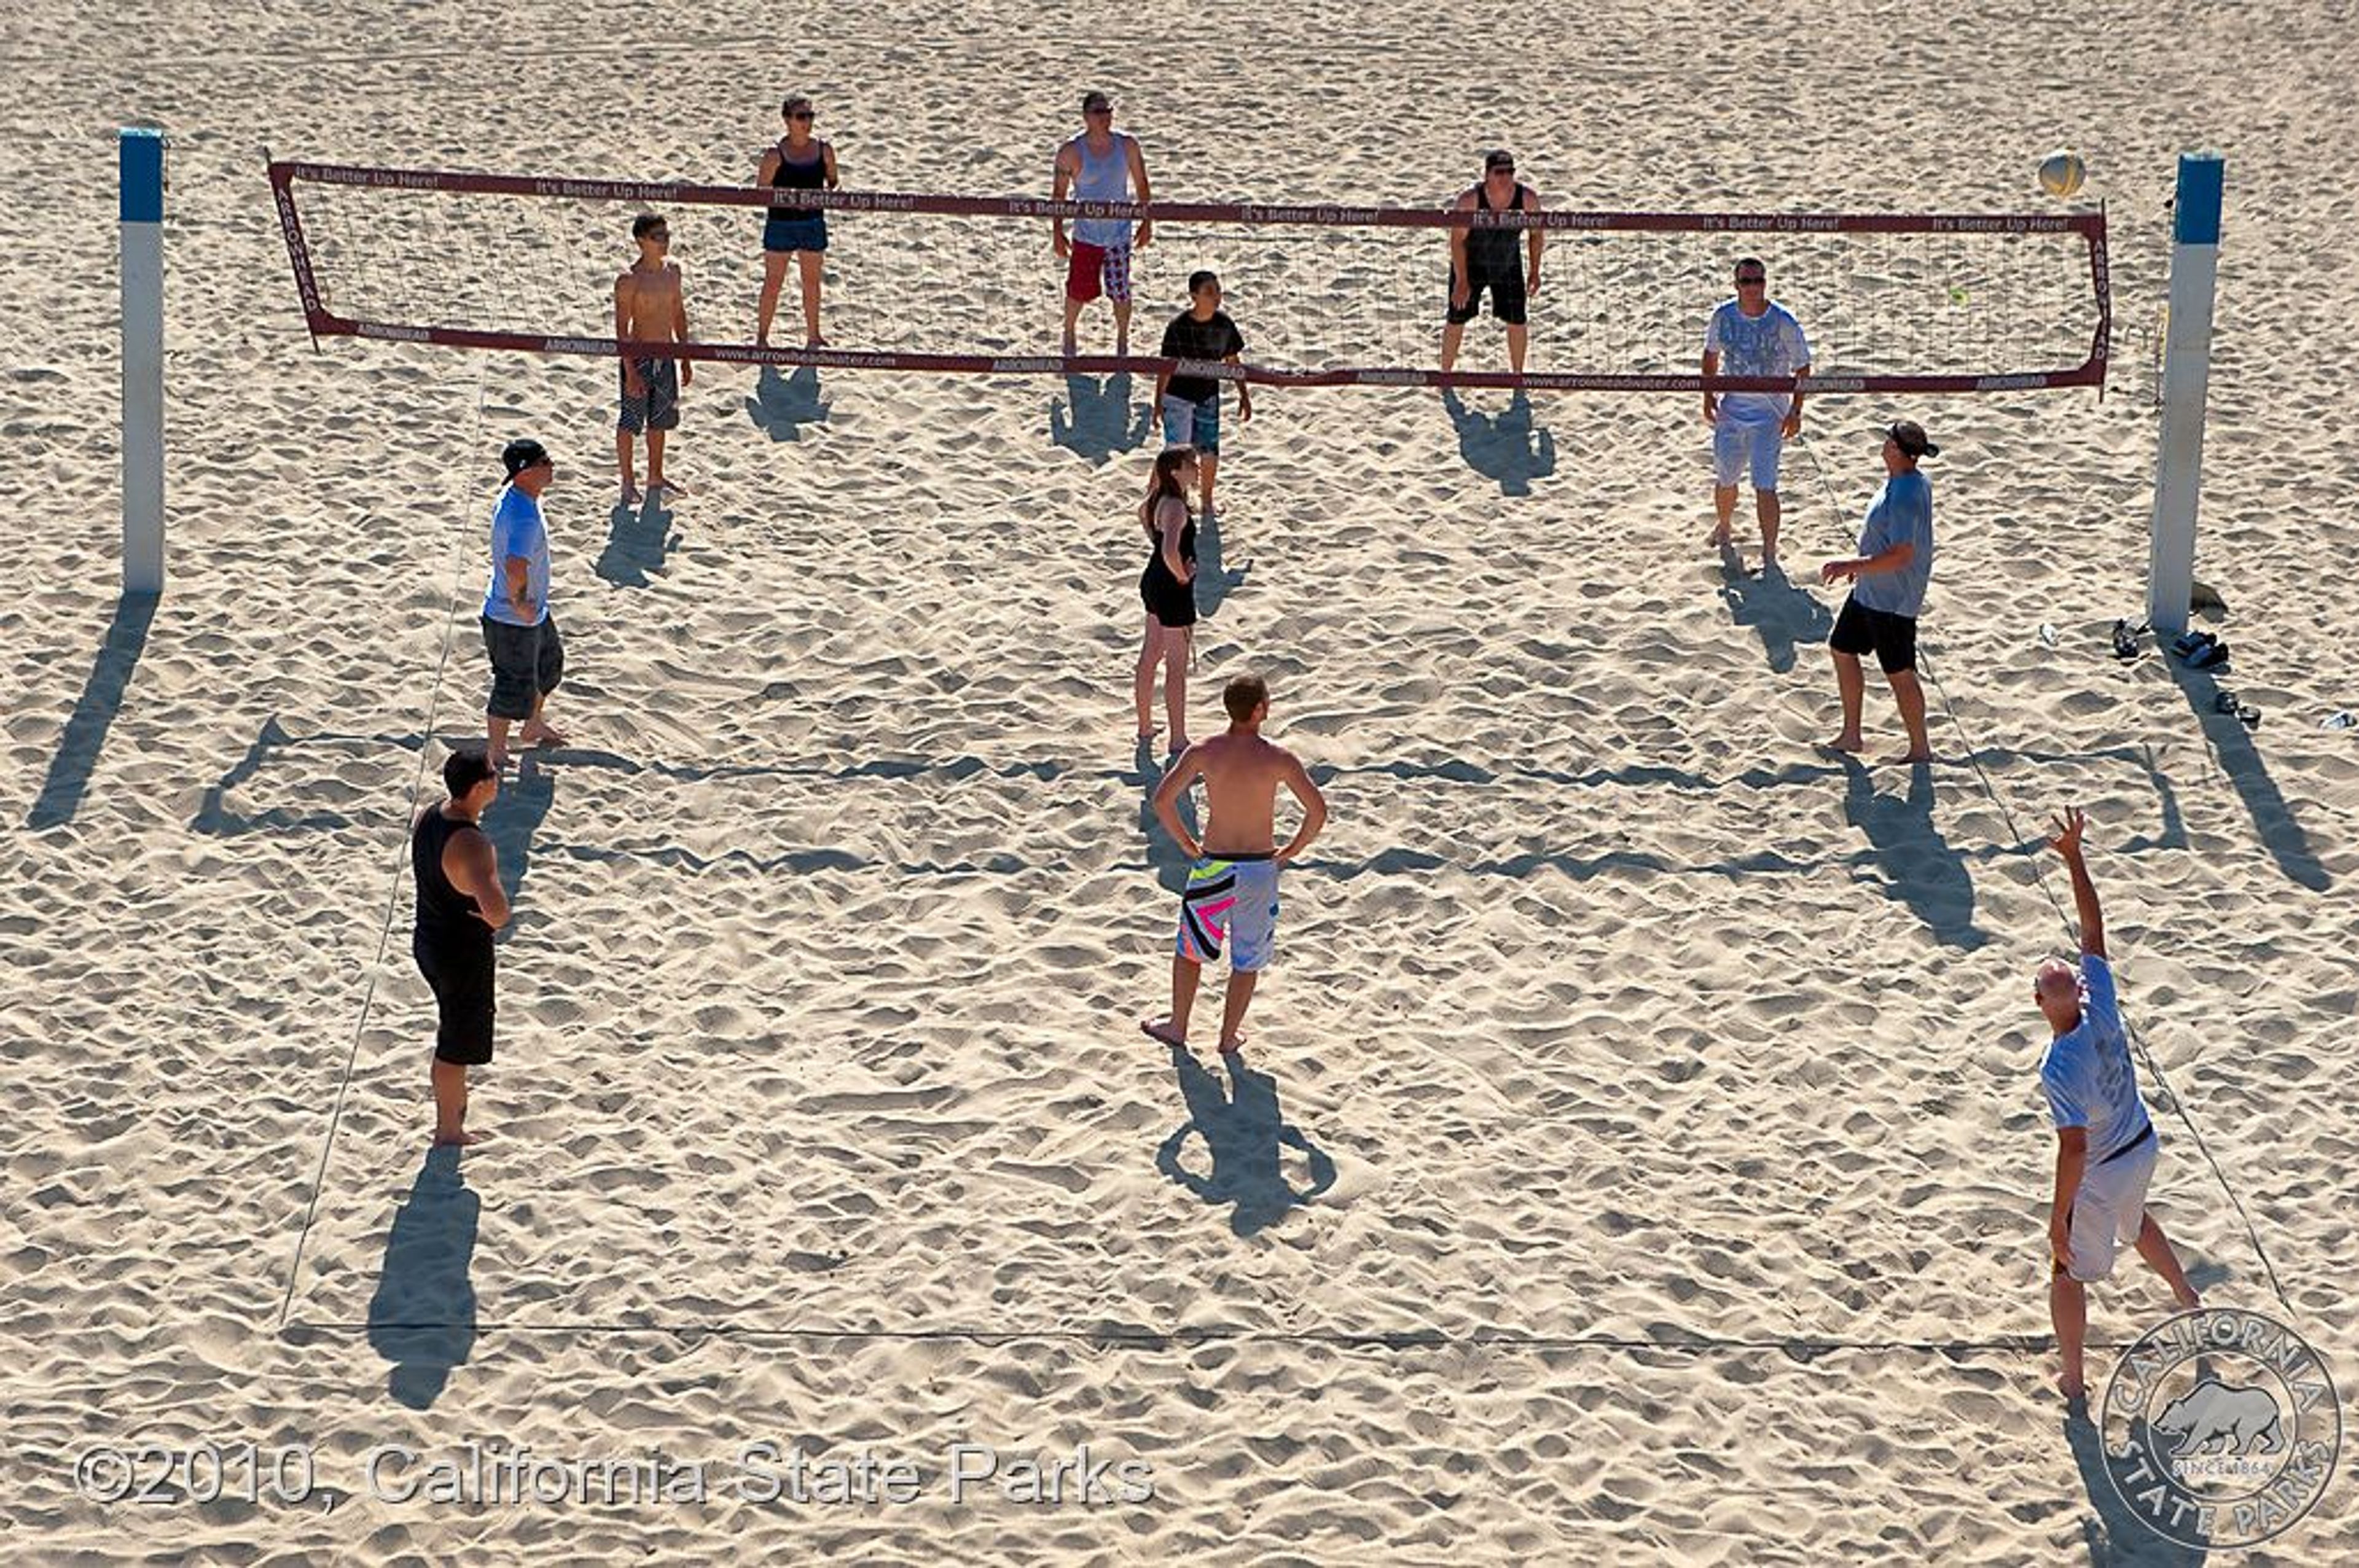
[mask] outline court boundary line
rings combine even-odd
[[[410,827],[415,822],[424,784],[429,743],[418,747],[400,848],[393,858],[375,952],[336,1087],[312,1182],[312,1188],[296,1239],[277,1314],[279,1328],[287,1327],[299,1287],[302,1260],[319,1217],[336,1138],[348,1100],[361,1045],[384,970],[397,904]],[[429,691],[422,733],[430,740],[435,735],[435,719],[464,596],[466,536],[463,530],[454,530],[451,547],[452,588],[446,604],[444,633]],[[480,448],[485,416],[487,373],[479,373],[475,394],[474,423],[462,450],[473,452]]]

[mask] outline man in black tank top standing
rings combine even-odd
[[[1450,294],[1439,365],[1445,373],[1454,367],[1465,325],[1478,315],[1484,291],[1491,291],[1494,317],[1506,328],[1511,371],[1523,373],[1527,338],[1527,297],[1539,290],[1544,232],[1537,227],[1522,231],[1522,248],[1527,252],[1527,267],[1518,265],[1516,229],[1454,227],[1448,229],[1451,255]],[[1452,211],[1538,211],[1542,207],[1535,189],[1516,180],[1514,157],[1503,148],[1486,154],[1484,179],[1457,197]]]
[[[467,1069],[492,1060],[495,1003],[495,934],[511,915],[493,846],[478,826],[499,790],[498,774],[484,752],[458,752],[447,758],[442,773],[450,798],[420,816],[413,831],[412,856],[418,903],[412,954],[436,998],[440,1021],[430,1077],[437,1108],[434,1144],[462,1146],[476,1141],[463,1128],[468,1096]]]

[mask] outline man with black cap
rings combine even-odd
[[[1889,761],[1919,763],[1932,762],[1922,688],[1916,673],[1916,630],[1934,558],[1930,481],[1918,471],[1920,460],[1939,453],[1918,423],[1902,420],[1884,427],[1882,455],[1887,476],[1868,512],[1856,557],[1827,561],[1820,576],[1825,585],[1847,579],[1854,585],[1828,638],[1842,701],[1843,729],[1831,746],[1841,752],[1858,752],[1863,745],[1861,727],[1864,684],[1860,655],[1874,651],[1891,687],[1908,737],[1908,751]]]
[[[1484,291],[1490,290],[1494,316],[1506,329],[1511,369],[1519,375],[1523,372],[1527,337],[1527,297],[1539,289],[1544,231],[1536,227],[1522,231],[1528,268],[1517,265],[1517,231],[1511,228],[1451,227],[1447,230],[1451,254],[1450,291],[1439,366],[1445,373],[1454,366],[1465,325],[1478,314]],[[1452,207],[1456,211],[1538,211],[1541,204],[1535,189],[1516,180],[1515,158],[1506,149],[1494,149],[1485,156],[1484,179],[1459,195]]]
[[[462,751],[447,757],[442,772],[449,798],[422,814],[414,827],[412,852],[417,904],[412,955],[438,1001],[438,1030],[431,1070],[438,1145],[466,1145],[475,1141],[463,1128],[468,1098],[467,1069],[492,1060],[495,1000],[495,934],[511,916],[494,848],[480,827],[480,819],[498,795],[498,773],[483,753]]]
[[[527,746],[564,744],[564,739],[542,717],[546,697],[559,686],[563,671],[563,646],[549,605],[549,560],[539,498],[553,476],[553,460],[539,442],[521,438],[506,444],[501,458],[509,481],[498,498],[492,519],[490,582],[482,611],[482,628],[492,668],[492,685],[487,703],[488,762],[495,773],[506,765],[509,723],[525,720],[519,738]]]

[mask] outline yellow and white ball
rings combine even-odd
[[[2085,168],[2080,156],[2066,149],[2058,149],[2046,157],[2038,168],[2038,183],[2048,194],[2058,199],[2069,199],[2080,189],[2085,178]]]

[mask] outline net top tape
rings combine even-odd
[[[1363,227],[1538,229],[1547,232],[1691,232],[1739,233],[1839,232],[2042,234],[2077,233],[2094,241],[2105,232],[2103,213],[1995,214],[1714,213],[1469,211],[1433,207],[1226,202],[1103,202],[1026,197],[951,196],[908,192],[785,189],[772,187],[590,179],[278,161],[270,165],[271,179],[282,188],[298,181],[400,190],[517,196],[658,204],[739,206],[817,211],[901,212],[953,216]]]

